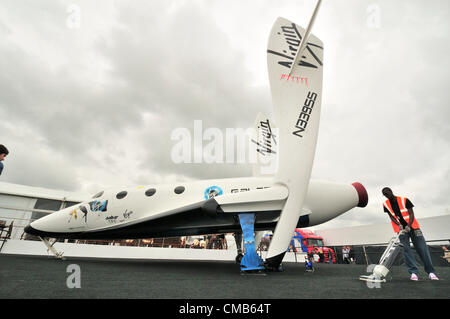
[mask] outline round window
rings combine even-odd
[[[119,192],[116,196],[117,199],[121,199],[125,197],[127,195],[127,191],[121,191],[123,192]]]
[[[175,188],[174,191],[176,194],[180,194],[184,192],[185,191],[185,187],[183,186],[179,186]]]
[[[156,189],[155,188],[152,188],[148,189],[145,193],[145,195],[150,197],[151,196],[155,194],[156,193]]]

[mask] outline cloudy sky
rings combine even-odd
[[[10,150],[1,179],[6,182],[57,189],[93,193],[105,187],[185,181],[196,179],[251,176],[251,164],[176,164],[171,160],[172,132],[181,127],[194,131],[194,120],[202,120],[203,128],[250,128],[259,112],[270,114],[272,108],[266,68],[266,48],[269,31],[277,17],[282,16],[305,27],[315,5],[314,0],[250,1],[201,0],[101,1],[7,1],[0,2],[0,142]],[[381,208],[381,187],[391,186],[395,193],[409,197],[416,206],[417,217],[450,214],[450,161],[449,58],[450,2],[446,0],[419,1],[359,0],[324,0],[313,30],[324,43],[324,77],[321,125],[312,177],[346,184],[358,181],[365,185],[369,193],[368,208],[352,210],[324,226],[332,227],[387,222]]]

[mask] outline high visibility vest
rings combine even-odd
[[[404,197],[396,197],[399,208],[402,215],[405,221],[409,224],[409,213],[407,208],[406,207],[406,198]],[[392,208],[390,201],[389,202],[389,199],[384,202],[383,206],[388,209],[388,210],[396,221],[400,224],[401,224],[395,213]],[[413,229],[419,229],[420,227],[417,221],[418,220],[414,218],[414,220],[410,227]],[[400,229],[398,225],[391,221],[392,227],[393,225],[394,232],[399,233]]]

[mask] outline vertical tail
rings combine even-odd
[[[302,37],[301,42],[295,56],[294,61],[291,67],[290,73],[291,75],[295,67],[301,58],[306,45],[308,40],[309,40],[309,36],[311,31],[321,3],[321,0],[318,0],[318,2],[312,16],[310,20],[310,22],[306,30],[303,34],[303,39]]]
[[[287,186],[289,190],[289,196],[282,211],[269,248],[266,261],[269,266],[276,267],[281,263],[298,221],[309,183],[317,141],[322,93],[323,62],[323,42],[313,35],[303,41],[305,30],[297,25],[283,18],[278,18],[271,31],[267,52],[268,68],[274,111],[274,119],[278,126],[279,138],[278,170],[275,177],[275,183]],[[303,52],[298,52],[302,41],[305,43]]]

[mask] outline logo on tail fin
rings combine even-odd
[[[302,37],[294,22],[289,25],[281,26],[281,30],[276,34],[285,39],[286,45],[286,49],[281,52],[270,50],[266,51],[270,54],[278,56],[279,58],[278,64],[282,65],[290,70],[291,67],[302,39]],[[324,50],[321,46],[308,42],[306,49],[303,56],[299,63],[300,67],[301,66],[312,68],[318,68],[319,65],[322,66],[322,62],[314,51],[319,50]]]
[[[256,151],[263,155],[270,153],[271,154],[277,154],[273,147],[277,144],[276,139],[276,135],[272,131],[270,124],[269,119],[264,120],[266,121],[260,121],[258,128],[258,132],[257,141],[253,139],[251,141],[256,144],[257,148]]]
[[[301,113],[300,113],[296,122],[295,129],[293,133],[292,134],[297,136],[299,137],[303,137],[303,133],[306,129],[309,120],[315,103],[317,97],[317,93],[313,92],[308,92],[307,97],[302,107]]]

